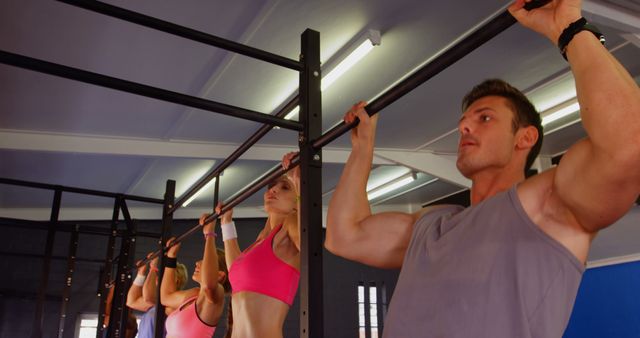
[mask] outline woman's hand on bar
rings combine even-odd
[[[167,247],[169,248],[167,251],[167,257],[174,258],[176,258],[180,248],[181,244],[179,243],[178,243],[175,245],[171,246],[175,239],[175,237],[171,237],[167,242]]]

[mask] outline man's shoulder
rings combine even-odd
[[[413,214],[414,219],[414,223],[419,221],[421,219],[426,216],[430,216],[443,213],[444,212],[456,212],[464,209],[465,207],[460,205],[452,204],[441,204],[437,205],[432,205],[424,207],[418,211]]]

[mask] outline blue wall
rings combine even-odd
[[[577,297],[569,324],[563,338],[640,338],[640,262],[633,262],[589,269],[585,273]]]

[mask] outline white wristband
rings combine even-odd
[[[145,282],[146,276],[144,275],[137,275],[133,282],[133,284],[139,286],[143,286],[144,282]]]
[[[232,222],[224,224],[221,225],[222,235],[223,241],[225,241],[237,238],[237,233],[235,225],[235,224],[232,220]]]

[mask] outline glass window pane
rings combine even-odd
[[[93,328],[81,327],[79,333],[79,338],[95,338],[97,333],[97,329],[95,328]]]
[[[98,322],[97,318],[95,319],[82,319],[80,324],[82,328],[83,327],[97,327]]]
[[[369,287],[369,293],[370,303],[377,303],[377,299],[376,295],[377,291],[377,287],[373,286],[375,287]]]
[[[358,286],[358,302],[364,303],[364,286]]]

